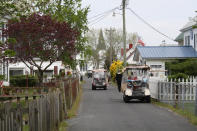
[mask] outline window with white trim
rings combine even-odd
[[[197,51],[197,34],[194,34],[194,49],[196,49]]]
[[[162,67],[162,65],[151,65],[149,66],[153,69],[158,69]]]
[[[190,45],[190,36],[185,36],[185,45],[188,46]]]

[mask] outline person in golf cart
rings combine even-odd
[[[123,94],[123,99],[126,103],[133,99],[136,99],[150,103],[151,99],[150,90],[149,91],[148,76],[147,77],[149,68],[150,69],[148,66],[141,66],[135,65],[137,66],[131,66],[125,67],[122,80],[121,89],[121,90]]]
[[[129,74],[128,72],[128,80],[137,80],[137,76],[133,74],[136,74],[134,72],[130,72]]]

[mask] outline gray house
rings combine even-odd
[[[178,42],[180,46],[192,46],[197,52],[197,27],[196,29],[197,23],[197,16],[195,17],[188,22],[184,27],[183,25],[183,29],[182,27],[180,31],[182,32],[177,36],[178,37],[174,40]]]

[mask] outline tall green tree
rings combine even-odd
[[[115,29],[114,27],[113,31],[114,30],[110,36],[110,34],[107,30],[105,33],[105,37],[106,35],[105,41],[106,39],[106,45],[108,49],[110,46],[109,42],[110,43],[111,42],[113,47],[111,48],[113,48],[115,52],[115,56],[116,55],[120,54],[121,50],[122,47],[123,49],[123,45],[122,40],[123,42],[122,33],[122,29]],[[129,43],[136,44],[137,42],[137,40],[141,37],[136,33],[127,33],[127,38],[126,36],[127,40],[126,40],[128,45],[129,44],[131,44]]]
[[[197,28],[197,16],[196,14],[194,21],[196,22],[196,25],[193,26],[193,28]],[[196,12],[197,14],[197,11],[195,11]]]
[[[76,51],[75,54],[82,52],[80,53],[88,52],[88,48],[85,44],[87,40],[84,34],[88,31],[87,22],[87,16],[89,9],[89,7],[82,7],[82,0],[34,0],[34,4],[35,6],[34,10],[37,11],[37,10],[42,13],[45,14],[50,14],[53,18],[59,20],[57,21],[67,22],[71,27],[79,32],[79,34],[75,42],[76,42],[75,49],[76,47]],[[67,56],[65,56],[64,63],[66,64],[70,63],[70,61]],[[77,63],[72,63],[72,65],[75,65]]]
[[[88,39],[87,44],[88,45],[90,46],[92,51],[92,55],[90,60],[92,61],[94,69],[95,68],[99,68],[99,66],[101,59],[99,53],[101,50],[97,48],[97,47],[99,43],[100,30],[94,29],[89,30],[86,34],[87,39],[87,41]]]
[[[120,29],[116,29],[114,28],[110,35],[110,33],[109,31],[101,32],[101,28],[100,30],[96,29],[90,29],[86,34],[87,40],[87,45],[89,45],[92,49],[92,62],[94,63],[94,67],[97,67],[98,63],[103,59],[105,59],[105,68],[108,68],[110,57],[109,59],[110,51],[110,41],[111,43],[113,52],[112,55],[113,61],[114,59],[118,59],[117,56],[119,53],[120,55],[122,44],[122,30]],[[136,33],[128,33],[127,40],[127,44],[131,43],[136,44],[139,37],[140,36]],[[105,43],[105,53],[106,51],[105,57],[102,58],[98,57],[100,50],[101,49],[99,43]],[[106,29],[104,30],[108,30],[110,29]],[[100,48],[95,48],[98,47]],[[105,42],[102,42],[103,41]]]
[[[106,55],[105,60],[104,68],[108,70],[109,70],[110,66],[110,48],[108,48],[105,54]],[[116,56],[115,51],[113,47],[112,49],[112,61],[115,60],[117,60],[117,54]]]
[[[36,67],[38,71],[38,74],[39,82],[42,83],[43,74],[47,69],[49,67],[56,61],[64,59],[65,55],[72,60],[72,56],[76,50],[75,46],[75,42],[77,37],[79,33],[75,29],[71,28],[69,24],[65,22],[61,22],[54,19],[49,15],[32,14],[28,17],[23,18],[23,17],[18,21],[13,20],[9,20],[7,26],[9,27],[4,30],[4,31],[3,35],[8,38],[9,38],[5,44],[8,49],[8,50],[12,50],[16,53],[14,57],[17,61],[21,61],[22,62],[31,70],[32,66]],[[48,63],[43,67],[44,61],[48,61]]]
[[[105,42],[102,29],[100,29],[100,31],[98,41],[97,50],[105,50],[106,48]]]
[[[30,13],[31,5],[31,0],[1,0],[0,3],[0,20],[4,19],[5,20],[11,19],[11,18],[15,17],[19,17],[23,15],[26,15]]]
[[[68,23],[71,27],[72,29],[76,30],[79,34],[76,39],[75,42],[76,43],[74,49],[77,49],[76,50],[73,55],[73,56],[81,52],[88,52],[88,48],[85,44],[87,40],[85,36],[84,35],[87,31],[88,30],[87,23],[87,16],[89,9],[88,7],[82,7],[82,3],[81,5],[82,0],[1,0],[0,3],[0,18],[16,18],[20,19],[22,17],[27,17],[33,13],[36,13],[42,15],[48,15],[52,16],[53,19],[55,19],[60,22],[64,22]],[[75,61],[71,60],[69,55],[65,55],[63,61],[65,64],[76,65]]]

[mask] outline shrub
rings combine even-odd
[[[0,75],[0,80],[4,80],[5,78],[5,76],[4,75]]]
[[[115,79],[117,71],[120,69],[121,71],[123,68],[123,62],[119,60],[115,61],[114,60],[110,67],[110,73],[113,80]]]
[[[172,78],[172,81],[179,80],[177,79],[182,79],[186,80],[188,77],[186,74],[182,73],[176,73],[178,74],[168,76],[168,79],[171,80]]]
[[[10,84],[11,86],[22,87],[26,87],[28,83],[28,87],[32,87],[37,85],[38,83],[38,78],[34,76],[20,75],[22,76],[14,76],[10,77]]]

